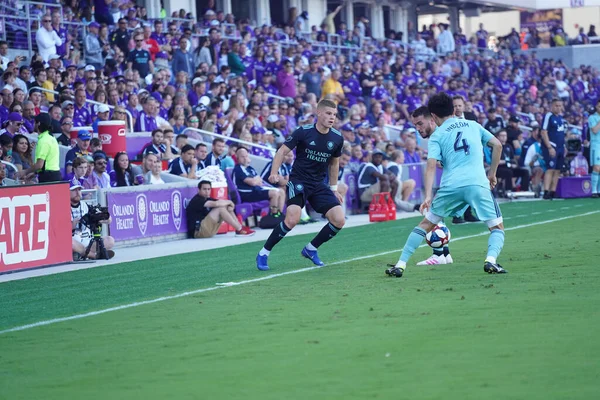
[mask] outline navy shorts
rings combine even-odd
[[[547,169],[557,170],[561,170],[564,164],[564,150],[559,152],[557,149],[555,158],[550,158],[549,150],[542,144],[542,153]]]
[[[240,192],[240,197],[242,201],[242,202],[249,203],[259,202],[262,201],[269,200],[269,190],[265,189],[255,189],[251,192]]]
[[[308,183],[290,180],[286,186],[287,200],[287,205],[297,205],[303,208],[307,201],[315,211],[321,214],[325,214],[334,207],[340,205],[339,201],[330,188],[324,182],[312,183]]]

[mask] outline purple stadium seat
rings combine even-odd
[[[265,208],[269,209],[269,200],[251,203],[243,203],[237,187],[233,178],[233,168],[226,168],[225,173],[230,193],[232,197],[232,201],[236,204],[236,214],[241,215],[244,221],[253,216],[255,217],[260,216],[263,209]]]
[[[343,177],[344,181],[348,187],[348,189],[345,200],[347,209],[354,211],[356,211],[360,209],[358,190],[357,174],[349,172],[345,173]]]
[[[423,176],[422,167],[420,164],[411,164],[407,166],[409,173],[409,178],[415,180],[416,184],[415,188],[409,199],[409,201],[420,203],[422,199]]]

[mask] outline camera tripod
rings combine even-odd
[[[108,260],[109,258],[108,253],[104,245],[104,242],[101,236],[101,226],[96,226],[90,228],[92,232],[92,238],[86,248],[85,252],[82,256],[81,260],[86,260],[89,254],[94,243],[97,243],[96,259],[104,259]]]

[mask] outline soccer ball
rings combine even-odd
[[[433,230],[426,234],[426,240],[429,246],[433,248],[440,248],[449,243],[451,236],[449,229],[444,225],[440,224],[435,226]]]

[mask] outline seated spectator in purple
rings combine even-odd
[[[90,153],[90,147],[91,133],[87,130],[83,129],[78,132],[76,141],[76,145],[66,153],[65,158],[65,178],[70,179],[73,173],[72,168],[72,163],[75,158],[87,155]]]
[[[140,169],[137,168],[137,174],[129,160],[128,156],[126,152],[119,152],[115,155],[114,162],[114,166],[113,170],[109,172],[111,187],[119,187],[139,185],[143,183],[143,175]]]
[[[83,187],[83,185],[88,176],[88,172],[89,168],[88,162],[86,158],[81,156],[82,157],[76,157],[72,162],[72,177],[69,181],[75,182]]]
[[[92,122],[92,114],[86,104],[86,93],[84,89],[78,89],[75,94],[75,102],[73,118],[73,123],[75,127],[91,126]]]
[[[410,164],[414,163],[418,163],[422,161],[420,152],[417,149],[417,144],[415,139],[411,138],[407,138],[405,142],[405,146],[406,148],[404,152],[405,163]]]
[[[0,135],[6,135],[12,140],[13,137],[20,132],[21,128],[23,125],[23,118],[20,113],[15,112],[9,113],[7,119],[8,123],[4,129],[0,130]]]
[[[93,169],[89,177],[85,181],[83,185],[85,189],[105,189],[111,187],[111,181],[110,177],[106,171],[107,166],[108,162],[107,158],[101,154],[95,154],[93,162]]]
[[[183,177],[191,179],[196,179],[197,175],[196,174],[198,170],[198,161],[195,157],[195,151],[193,146],[189,145],[185,145],[182,149],[181,156],[174,159],[170,162],[168,170],[169,173],[174,175]]]
[[[158,104],[154,98],[149,96],[145,100],[143,103],[143,111],[139,113],[138,117],[135,124],[134,129],[137,132],[144,132],[153,131],[158,129],[158,125],[156,117],[158,110]]]
[[[251,203],[269,200],[272,214],[277,215],[283,210],[286,198],[285,192],[281,189],[275,188],[263,181],[254,168],[250,164],[251,160],[247,149],[243,147],[238,147],[236,154],[238,164],[234,167],[233,176],[242,201],[243,202]]]

